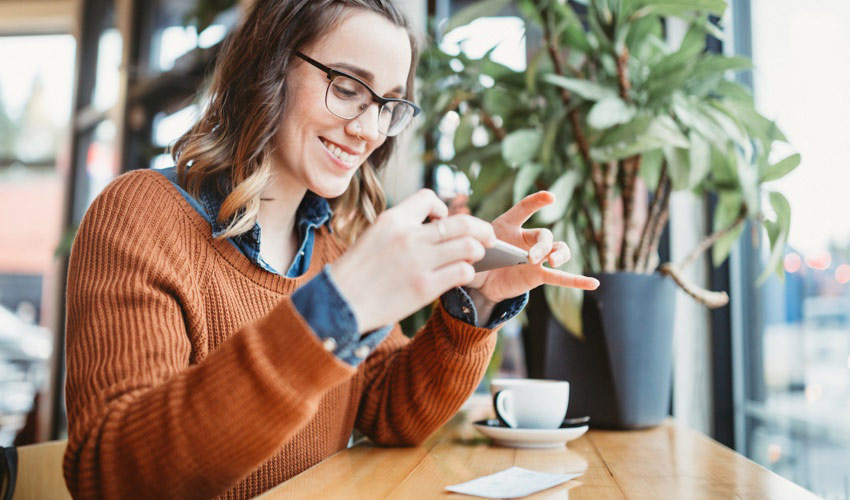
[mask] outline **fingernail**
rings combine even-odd
[[[593,287],[593,289],[595,289],[599,287],[600,283],[597,279],[592,279]]]

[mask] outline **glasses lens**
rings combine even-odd
[[[366,86],[356,80],[340,75],[329,82],[326,97],[326,106],[331,113],[343,119],[352,119],[363,113],[372,104],[372,94]],[[378,118],[378,131],[382,134],[389,136],[394,136],[401,132],[409,122],[415,110],[410,104],[398,101],[389,101],[381,107]]]
[[[383,128],[384,132],[387,136],[394,136],[400,133],[406,127],[414,113],[414,108],[410,104],[403,102],[389,102],[383,107],[381,116],[387,115],[385,128]],[[379,127],[383,127],[384,123],[379,123]]]
[[[355,80],[342,76],[337,76],[330,82],[326,96],[326,104],[329,110],[334,114],[344,119],[351,119],[356,117],[371,104],[372,99],[371,94],[365,86]]]

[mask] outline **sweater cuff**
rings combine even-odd
[[[478,311],[467,291],[461,287],[456,287],[441,295],[441,302],[446,311],[455,318],[475,326],[479,325]],[[495,305],[486,326],[488,328],[494,328],[516,316],[525,306],[528,301],[529,294],[527,292],[522,295],[504,300]]]
[[[458,355],[468,355],[484,349],[488,349],[489,344],[494,338],[494,333],[501,327],[489,328],[479,327],[466,322],[451,315],[445,308],[442,301],[437,301],[437,310],[435,312],[445,325],[446,329],[446,333],[444,339],[448,345],[446,346],[448,350]]]
[[[357,366],[386,338],[392,328],[391,324],[360,337],[356,318],[349,304],[340,292],[329,271],[329,266],[325,266],[321,272],[292,294],[292,302],[299,313],[322,343],[323,347],[344,362],[352,366]]]

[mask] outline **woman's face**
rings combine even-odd
[[[299,185],[325,198],[334,198],[343,194],[356,170],[387,138],[378,132],[378,105],[374,102],[362,115],[350,120],[339,118],[326,109],[325,101],[328,79],[323,71],[297,58],[293,58],[293,64],[287,79],[287,105],[277,139],[277,175],[286,177],[288,185]],[[350,12],[339,26],[313,44],[301,50],[307,56],[324,65],[358,77],[366,83],[380,96],[403,98],[411,61],[411,49],[407,32],[380,15],[367,11],[355,10]]]

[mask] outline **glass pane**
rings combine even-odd
[[[154,74],[170,70],[180,63],[180,57],[197,48],[207,48],[220,42],[235,23],[238,16],[235,7],[216,13],[211,10],[209,14],[204,13],[204,17],[211,16],[211,24],[198,33],[195,15],[197,9],[214,9],[218,7],[204,7],[195,0],[171,0],[157,2],[147,64],[149,74]]]
[[[78,194],[76,205],[73,209],[74,220],[76,224],[80,222],[88,207],[94,199],[111,180],[118,175],[118,163],[114,146],[116,138],[116,127],[114,122],[110,120],[103,120],[91,131],[80,135],[78,142],[78,164],[84,167],[79,169],[75,181],[75,189]]]
[[[191,105],[169,115],[163,113],[159,113],[154,117],[153,124],[153,141],[156,146],[165,147],[169,146],[175,141],[193,125],[198,116],[198,105]]]
[[[0,168],[7,167],[13,163],[52,168],[61,142],[65,137],[71,109],[72,82],[74,73],[75,41],[71,35],[50,35],[46,36],[16,36],[0,37],[0,58],[6,70],[0,70]]]
[[[846,191],[850,181],[847,111],[850,107],[850,29],[850,4],[843,0],[827,0],[812,3],[795,0],[752,0],[754,81],[757,104],[766,115],[775,119],[803,160],[798,169],[770,186],[786,195],[792,207],[792,224],[784,262],[786,281],[771,278],[757,293],[760,328],[743,334],[754,337],[745,359],[746,365],[763,367],[748,380],[746,412],[746,453],[756,461],[826,498],[850,498],[850,282],[850,224]],[[779,151],[774,162],[791,152]]]
[[[68,169],[66,136],[70,118],[76,45],[71,35],[0,36],[0,101],[0,240],[0,446],[32,443],[36,437],[30,426],[24,427],[28,417],[33,418],[37,399],[44,391],[50,378],[50,359],[53,352],[54,334],[46,325],[53,325],[51,300],[57,281],[61,279],[55,271],[55,252],[59,243],[62,222],[65,176]],[[50,403],[43,398],[39,400],[42,407]]]
[[[117,102],[120,79],[120,70],[122,58],[123,42],[120,32],[115,28],[108,28],[101,33],[98,44],[97,63],[95,77],[95,84],[92,97],[92,104],[96,109],[103,110],[109,109]]]

